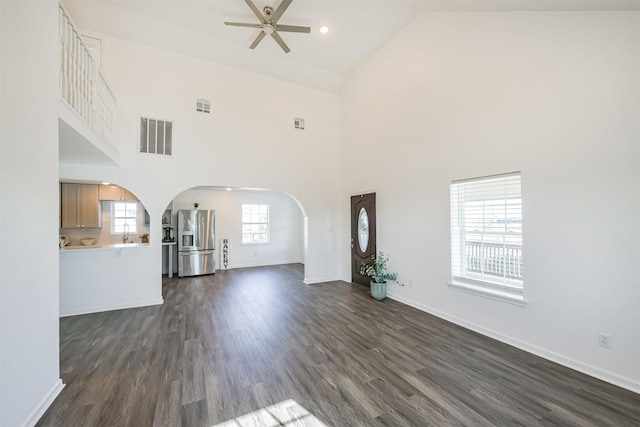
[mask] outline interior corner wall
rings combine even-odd
[[[391,285],[390,296],[495,338],[640,393],[640,247],[640,15],[638,11],[609,12],[424,12],[372,56],[350,79],[343,98],[343,197],[376,188],[378,248],[387,252],[403,286]],[[449,187],[451,181],[513,171],[522,172],[525,308],[450,289]],[[598,333],[611,334],[611,349],[598,346]],[[348,241],[348,211],[343,211],[343,241]],[[348,256],[343,256],[343,277],[349,277]],[[353,164],[367,164],[367,168],[353,168]]]
[[[58,273],[58,250],[56,246],[58,222],[58,143],[57,139],[58,57],[57,27],[58,23],[58,6],[56,1],[1,1],[0,6],[0,38],[2,47],[0,114],[2,118],[0,168],[0,223],[1,269],[0,333],[1,341],[0,368],[0,426],[33,425],[62,388],[59,372]]]

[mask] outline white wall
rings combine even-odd
[[[248,191],[244,190],[228,191],[219,191],[194,189],[185,191],[176,197],[173,202],[174,217],[179,209],[193,209],[193,202],[199,202],[199,209],[210,209],[216,211],[216,269],[223,269],[221,261],[222,249],[220,242],[225,238],[229,240],[229,263],[228,268],[235,268],[303,262],[302,243],[303,225],[301,209],[292,198],[284,193],[271,191]],[[269,204],[270,236],[270,242],[266,244],[242,244],[242,204]]]
[[[640,392],[640,248],[640,128],[640,15],[636,12],[527,12],[523,13],[425,13],[417,17],[352,76],[343,101],[343,242],[348,242],[348,195],[370,190],[377,191],[378,248],[389,253],[402,286],[392,285],[393,297],[548,358]],[[449,289],[449,185],[452,180],[513,171],[522,171],[524,216],[525,296],[528,303],[524,308]],[[599,332],[612,335],[612,349],[598,347]],[[349,278],[348,254],[343,253],[343,278]]]
[[[59,294],[60,308],[60,317],[150,305],[162,304],[163,298],[155,293],[157,274],[152,270],[141,268],[153,249],[147,245],[132,245],[124,248],[106,248],[64,250],[60,252],[60,290]]]
[[[1,339],[0,368],[0,426],[33,425],[61,389],[62,383],[59,377],[58,275],[58,175],[57,113],[58,85],[57,3],[49,1],[1,1],[0,5],[1,77],[0,114],[2,118],[0,168],[0,249],[0,335]]]
[[[126,117],[124,137],[119,143],[122,148],[122,167],[99,167],[62,164],[60,168],[61,178],[109,181],[129,189],[137,195],[150,213],[152,222],[150,242],[153,249],[140,268],[155,269],[158,278],[156,292],[160,296],[161,250],[162,229],[160,219],[166,207],[175,196],[187,189],[204,185],[252,188],[267,188],[286,192],[300,202],[308,219],[308,243],[304,276],[309,283],[340,278],[339,252],[340,142],[340,98],[335,95],[201,61],[196,59],[146,47],[110,37],[105,37],[106,75]],[[138,115],[174,120],[174,154],[171,158],[137,153]],[[195,112],[195,98],[205,98],[212,101],[212,115]],[[293,129],[293,117],[305,117],[307,126],[305,132]],[[83,23],[73,18],[81,28]]]

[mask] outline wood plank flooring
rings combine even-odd
[[[369,297],[368,288],[343,282],[303,285],[301,264],[223,271],[213,276],[163,280],[164,305],[61,318],[61,375],[66,387],[37,425],[43,426],[211,426],[228,421],[226,425],[401,426],[640,426],[640,396],[505,345],[389,299],[379,302]],[[268,424],[263,418],[280,410],[294,417],[291,423]],[[269,406],[269,411],[255,412]]]

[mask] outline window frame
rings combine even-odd
[[[253,245],[270,244],[271,235],[270,230],[270,208],[269,204],[263,203],[243,203],[241,206],[241,245]],[[250,209],[249,215],[265,215],[259,211],[264,207],[266,210],[266,221],[253,221],[253,217],[249,222],[245,222],[245,206]],[[266,231],[253,232],[255,231],[245,232],[245,226],[249,226],[252,228],[255,226],[260,226],[262,225],[266,225]],[[252,239],[254,235],[266,235],[266,240],[262,241],[253,241]],[[251,241],[245,241],[245,236],[250,235]],[[257,208],[257,212],[254,211],[255,208]]]
[[[524,277],[522,273],[523,249],[523,227],[522,181],[520,171],[502,174],[452,181],[450,185],[450,258],[451,266],[449,287],[458,290],[520,305],[526,305],[524,294]],[[494,270],[502,270],[502,275],[498,276],[491,268],[484,269],[487,265],[492,265]],[[468,261],[477,262],[475,270],[469,270]],[[496,224],[504,225],[503,231],[496,231]],[[480,236],[479,240],[470,240],[468,235]],[[469,227],[479,225],[480,229],[469,230]],[[519,223],[519,226],[509,227],[510,223]],[[492,254],[488,264],[486,257],[488,253]],[[479,249],[469,249],[475,245]]]
[[[129,201],[117,200],[110,202],[110,210],[111,218],[110,231],[111,235],[122,235],[124,232],[124,230],[116,230],[116,227],[121,227],[116,225],[116,219],[125,219],[125,223],[130,223],[129,219],[134,223],[132,229],[132,224],[129,224],[129,235],[137,235],[139,232],[139,210],[137,201]],[[135,216],[116,216],[116,205],[118,203],[134,205],[135,207]],[[128,210],[125,206],[125,212]]]

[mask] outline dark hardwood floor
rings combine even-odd
[[[61,318],[61,375],[66,387],[39,422],[38,426],[212,426],[229,420],[228,426],[262,425],[369,426],[636,426],[640,425],[640,396],[516,349],[389,299],[379,302],[369,297],[368,288],[343,282],[303,285],[301,264],[224,271],[212,276],[163,280],[164,305]],[[290,401],[284,410],[297,421],[267,424],[258,409],[269,407],[272,415],[278,411],[277,403]],[[305,416],[304,408],[316,417]]]

